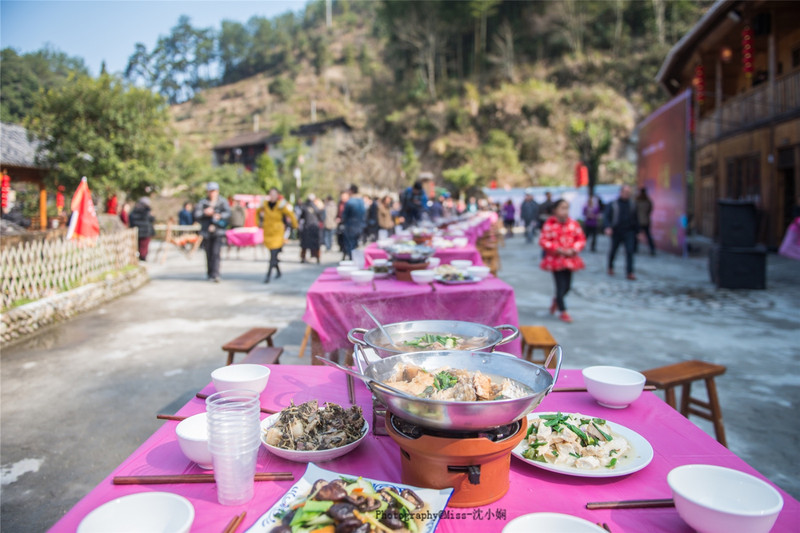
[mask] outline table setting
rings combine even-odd
[[[98,519],[118,525],[127,512],[145,516],[155,531],[153,519],[169,522],[168,531],[291,531],[313,524],[344,528],[356,518],[363,524],[396,519],[401,531],[530,531],[550,527],[571,531],[794,531],[800,517],[800,504],[640,384],[632,396],[622,371],[562,368],[559,348],[557,368],[552,372],[504,352],[416,352],[408,361],[432,371],[444,364],[520,381],[538,396],[529,406],[496,419],[484,418],[509,401],[501,395],[486,401],[403,400],[402,393],[389,400],[384,422],[389,436],[376,434],[366,420],[374,408],[374,391],[358,382],[349,390],[344,372],[325,366],[269,365],[267,382],[256,368],[236,371],[233,381],[210,383],[174,415],[184,420],[169,420],[53,527],[53,531],[98,531]],[[302,439],[318,426],[316,416],[353,421],[352,439],[328,450],[274,450],[281,438],[269,433],[278,422],[306,424]],[[199,415],[210,417],[207,426],[212,469],[200,467],[182,448],[177,427]],[[601,442],[612,451],[597,468],[552,462],[569,444],[577,457]],[[405,354],[383,357],[372,351],[364,374],[389,386],[401,386],[387,365]],[[244,491],[226,491],[220,483],[226,465],[253,468],[235,480],[245,485]],[[619,383],[629,396],[608,408],[608,392],[591,387],[586,375],[610,388]],[[240,430],[244,437],[236,438],[236,452],[230,452],[231,435]],[[213,411],[228,408],[237,414],[227,419]],[[215,442],[214,432],[224,427],[223,439]],[[466,452],[467,464],[454,459]],[[489,431],[479,421],[499,426]],[[427,408],[446,405],[445,412]],[[252,457],[254,434],[258,445]],[[130,483],[114,482],[132,476]]]

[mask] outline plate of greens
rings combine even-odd
[[[614,477],[627,475],[645,468],[653,459],[653,448],[645,438],[624,426],[599,418],[577,413],[532,413],[528,414],[528,434],[512,451],[512,455],[524,462],[545,470],[578,477]]]
[[[247,533],[268,533],[274,528],[282,524],[287,525],[294,531],[306,531],[332,529],[344,521],[358,520],[370,525],[370,531],[384,531],[388,522],[393,521],[391,531],[406,532],[433,533],[444,510],[453,492],[453,488],[437,489],[421,488],[338,473],[321,468],[310,462],[303,476],[249,529]]]

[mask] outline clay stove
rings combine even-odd
[[[527,417],[505,426],[479,431],[458,431],[429,429],[419,426],[387,412],[386,417],[386,428],[388,433],[401,449],[402,482],[411,485],[436,489],[454,487],[454,493],[448,505],[454,507],[476,507],[488,504],[502,498],[509,489],[509,476],[511,452],[527,433]]]

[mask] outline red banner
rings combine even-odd
[[[77,236],[89,238],[97,237],[99,234],[99,223],[88,185],[87,179],[84,177],[73,196],[71,204],[72,217],[68,233],[68,239]]]

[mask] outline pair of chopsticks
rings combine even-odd
[[[243,512],[239,515],[237,515],[232,518],[223,531],[223,533],[235,533],[239,526],[246,516],[246,512]]]
[[[597,525],[601,527],[605,530],[610,533],[612,533],[610,528],[607,523],[599,523],[598,521]]]
[[[625,509],[648,508],[659,508],[674,507],[674,503],[673,499],[644,499],[640,500],[611,501],[605,502],[590,502],[586,504],[586,509],[592,510],[603,509]]]
[[[262,413],[270,414],[274,414],[278,412],[278,411],[265,408],[262,407],[261,410]],[[208,395],[201,393],[197,393],[196,396],[198,399],[202,399],[204,400],[209,397],[208,396]]]
[[[587,387],[559,387],[553,389],[552,392],[587,392]],[[653,391],[657,389],[655,386],[646,385],[648,386],[644,386],[643,390],[648,391]]]
[[[348,392],[348,398],[352,406],[356,403],[356,399],[354,387],[354,379],[351,375],[347,374],[346,377]]]
[[[117,476],[113,478],[113,485],[136,485],[169,484],[204,483],[214,483],[214,474],[175,474],[173,475],[153,475],[131,476]],[[294,480],[294,475],[290,472],[265,472],[261,473],[255,473],[254,481],[289,481]]]

